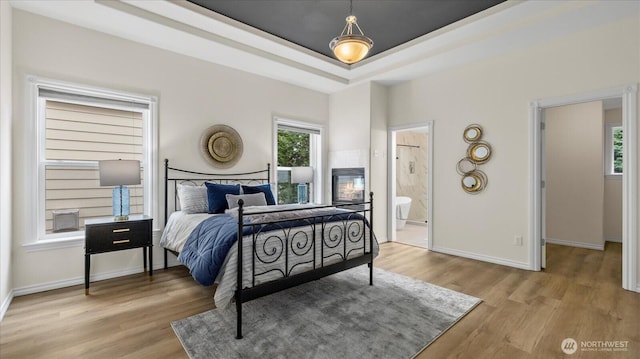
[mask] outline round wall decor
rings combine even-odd
[[[467,157],[473,161],[478,164],[482,164],[488,161],[491,155],[491,145],[484,141],[476,141],[478,142],[471,143],[468,148],[467,153]]]
[[[477,124],[470,124],[463,130],[463,138],[465,142],[469,143],[465,157],[458,161],[456,168],[457,172],[462,176],[461,183],[462,189],[469,194],[477,194],[483,190],[487,185],[488,181],[487,175],[476,167],[485,163],[490,159],[492,150],[489,143],[481,140],[483,134],[483,130],[481,126]]]
[[[480,125],[476,124],[470,124],[472,125],[467,126],[463,132],[463,139],[468,143],[472,143],[479,140],[482,136],[482,128]]]
[[[485,188],[488,182],[488,180],[485,173],[480,170],[475,170],[464,175],[461,180],[461,185],[464,191],[470,194],[477,194]]]
[[[200,145],[201,153],[210,164],[217,168],[228,168],[233,166],[241,158],[243,151],[243,143],[241,137],[232,127],[225,125],[215,125],[206,129],[203,133],[200,140]]]

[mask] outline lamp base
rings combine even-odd
[[[304,183],[299,183],[298,185],[298,189],[297,193],[298,197],[298,203],[300,204],[304,204],[308,203],[307,192],[307,185]]]
[[[113,215],[115,221],[122,221],[127,220],[130,213],[130,194],[129,189],[125,186],[116,186],[113,190]]]

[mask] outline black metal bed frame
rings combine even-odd
[[[169,166],[169,159],[164,159],[164,221],[163,225],[166,225],[169,215],[169,189],[172,185],[173,193],[173,203],[172,212],[178,210],[178,197],[177,184],[186,183],[198,185],[202,185],[207,181],[221,184],[240,183],[248,185],[270,183],[270,166],[269,162],[266,169],[242,173],[208,173],[181,169]],[[164,248],[164,268],[168,269],[168,251],[177,256],[177,252]]]
[[[369,267],[369,284],[373,285],[374,236],[373,231],[373,193],[370,192],[370,201],[357,204],[313,207],[318,209],[335,207],[348,210],[340,214],[322,214],[295,218],[298,227],[290,227],[291,218],[260,222],[245,221],[253,216],[276,213],[297,211],[290,209],[274,212],[255,212],[245,213],[244,200],[239,200],[238,215],[237,276],[235,299],[237,315],[237,339],[242,339],[242,303],[243,303],[367,263]],[[218,183],[241,183],[245,184],[270,182],[270,163],[266,169],[252,172],[229,174],[219,174],[190,171],[170,167],[165,158],[165,226],[168,217],[169,183],[173,180],[174,196],[174,210],[177,210],[177,184],[185,182],[196,183],[206,181],[214,181]],[[252,287],[243,288],[243,241],[251,240],[252,262]],[[284,255],[284,270],[278,267],[256,273],[256,261],[263,266],[279,262]],[[256,278],[279,271],[280,278],[256,285]],[[289,257],[290,252],[297,258],[311,255],[311,259],[301,262],[292,261]],[[311,265],[312,269],[298,273],[292,273],[300,265]],[[260,246],[256,246],[259,235],[269,232],[269,236]],[[167,269],[167,253],[169,249],[164,249],[164,264]],[[305,228],[312,232],[311,239],[301,229]],[[184,178],[182,174],[188,174],[194,177]],[[270,234],[274,231],[283,233],[280,235]],[[366,234],[366,227],[370,228],[368,238]],[[174,172],[182,175],[169,177]],[[349,243],[353,246],[350,250],[346,247]],[[333,262],[325,265],[325,259]],[[362,255],[353,256],[356,251]],[[319,258],[315,253],[320,250]],[[369,212],[368,224],[366,217]],[[362,247],[357,246],[362,241]]]

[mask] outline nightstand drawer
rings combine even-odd
[[[133,248],[149,245],[149,240],[151,237],[151,221],[125,221],[127,222],[118,223],[91,225],[86,227],[86,253],[94,253],[107,252]]]

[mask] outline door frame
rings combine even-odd
[[[396,241],[396,217],[395,213],[396,181],[396,158],[397,154],[396,132],[416,130],[427,130],[427,201],[427,249],[433,249],[433,152],[434,125],[432,120],[422,123],[394,126],[390,126],[387,131],[388,135],[388,188],[388,213],[390,214],[387,219],[387,237],[389,241]]]
[[[640,288],[637,282],[638,220],[638,169],[637,102],[638,84],[630,85],[564,97],[540,99],[530,102],[530,185],[530,201],[531,205],[530,220],[530,255],[529,262],[534,270],[540,270],[542,264],[543,206],[543,191],[542,187],[543,173],[543,161],[542,156],[544,135],[541,128],[544,118],[543,109],[547,108],[613,98],[622,98],[623,156],[623,223],[622,248],[622,288],[640,293]]]

